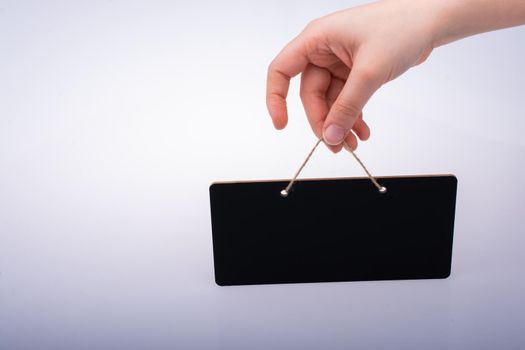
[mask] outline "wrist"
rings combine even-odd
[[[473,35],[494,30],[525,24],[525,2],[522,0],[508,0],[504,1],[484,0],[431,0],[435,8],[434,25],[433,34],[433,46],[436,47]]]
[[[465,11],[462,7],[463,1],[439,0],[433,2],[431,10],[433,14],[431,22],[431,41],[432,49],[460,39],[466,36],[465,33],[465,28],[462,28],[462,24],[469,21],[463,18]]]

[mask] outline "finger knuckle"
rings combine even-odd
[[[277,64],[276,59],[273,59],[268,66],[268,75],[270,76],[276,72],[277,68]]]
[[[361,80],[362,81],[374,81],[378,78],[380,74],[378,69],[373,65],[365,65],[367,66],[360,67],[360,68],[356,73],[357,78]]]
[[[325,95],[322,91],[312,90],[311,88],[302,86],[299,90],[299,94],[300,98],[303,102],[308,101],[315,101],[315,103],[321,103],[325,102]]]
[[[321,18],[317,18],[308,22],[305,28],[305,29],[309,30],[313,30],[317,29],[320,25],[322,21],[321,22]]]
[[[342,100],[335,102],[332,107],[333,111],[334,113],[335,111],[335,116],[339,116],[350,117],[356,118],[360,113],[360,108],[355,105],[355,104],[348,101]]]
[[[279,94],[275,93],[268,93],[266,97],[267,104],[270,105],[278,105],[282,102],[283,98]]]
[[[328,28],[328,23],[322,18],[318,18],[309,22],[304,29],[302,35],[301,35],[305,42],[310,43],[310,44],[315,43],[323,42],[329,33]]]
[[[299,95],[302,101],[303,101],[308,98],[307,97],[308,94],[305,87],[301,86],[301,88],[299,90]]]

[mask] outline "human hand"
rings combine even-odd
[[[411,67],[424,61],[432,51],[435,38],[435,15],[438,11],[439,1],[422,1],[393,0],[374,3],[337,12],[313,21],[293,40],[285,47],[273,61],[268,70],[266,103],[276,129],[285,128],[288,119],[286,101],[290,79],[302,72],[300,94],[308,120],[315,135],[319,138],[323,137],[324,141],[333,152],[339,152],[343,146],[355,150],[357,146],[357,137],[363,141],[369,138],[370,130],[362,116],[362,109],[375,91],[385,83],[399,76]]]

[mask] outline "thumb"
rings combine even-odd
[[[372,95],[382,84],[379,73],[369,68],[361,69],[354,66],[342,90],[329,111],[323,127],[323,139],[326,144],[334,146],[341,144],[357,120],[364,106]]]

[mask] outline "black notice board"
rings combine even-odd
[[[288,181],[275,181],[214,183],[210,187],[210,194],[215,278],[217,285],[232,285],[345,281],[445,278],[450,275],[457,181],[453,175],[434,175],[430,176],[390,177],[378,178],[379,182],[388,188],[387,194],[380,194],[367,178],[318,179],[297,181],[288,197],[282,198],[279,192],[288,185]]]

